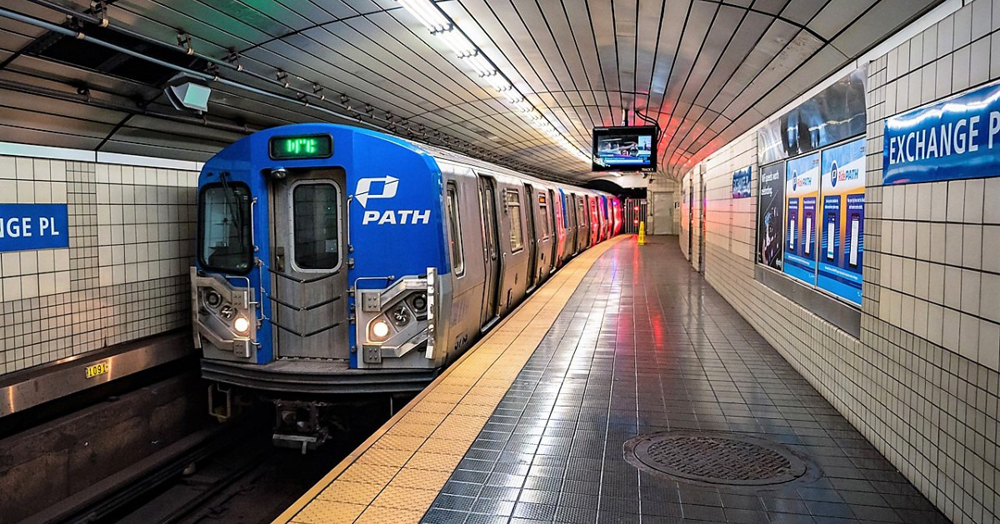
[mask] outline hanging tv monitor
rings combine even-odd
[[[651,172],[656,171],[657,165],[656,138],[656,126],[617,126],[594,128],[593,132],[592,171],[625,171],[632,172],[636,171]]]

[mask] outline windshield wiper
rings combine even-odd
[[[220,179],[223,186],[226,206],[231,216],[238,232],[239,246],[241,254],[247,251],[244,237],[242,208],[239,204],[239,198],[234,189],[230,187],[227,180],[229,172],[221,172]]]

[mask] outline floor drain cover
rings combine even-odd
[[[632,439],[625,444],[626,460],[641,469],[677,479],[719,485],[744,486],[767,486],[791,482],[805,475],[808,470],[806,462],[779,444],[759,439],[723,433],[701,432],[666,432],[649,435],[643,435]]]

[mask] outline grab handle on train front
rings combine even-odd
[[[283,246],[275,247],[275,259],[274,263],[276,271],[280,272],[284,272],[285,268],[285,250]]]

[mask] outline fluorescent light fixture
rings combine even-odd
[[[447,18],[443,16],[439,9],[428,0],[399,0],[399,3],[433,33],[449,31],[453,25]]]
[[[464,35],[452,29],[435,34],[443,41],[454,51],[459,58],[469,57],[475,55],[478,50]]]
[[[500,75],[490,75],[492,76],[485,77],[493,88],[500,92],[504,92],[512,89],[513,87],[507,80]]]
[[[473,68],[478,73],[480,77],[485,77],[498,74],[498,73],[488,61],[478,52],[476,54],[469,56],[463,57]]]
[[[545,134],[559,146],[577,158],[588,163],[592,161],[590,155],[577,148],[540,113],[511,83],[508,79],[495,68],[478,47],[456,28],[453,22],[430,0],[398,0],[399,3],[434,35],[441,39],[444,43],[472,68],[479,77],[485,79],[489,85],[501,93],[507,93],[508,103],[519,110],[528,117],[534,127]]]

